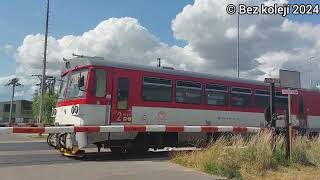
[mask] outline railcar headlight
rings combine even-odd
[[[53,107],[51,117],[55,117],[57,112],[57,110],[58,109],[54,108]]]

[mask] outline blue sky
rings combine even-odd
[[[287,18],[302,22],[309,22],[314,24],[318,24],[320,23],[319,19],[319,15],[303,15],[305,16],[297,15],[289,15],[289,17]],[[320,1],[314,0],[309,1],[307,0],[290,0],[290,4],[320,4]]]
[[[156,1],[144,0],[107,0],[109,1],[101,0],[88,1],[82,0],[51,0],[50,35],[58,38],[68,34],[79,35],[95,27],[100,22],[112,17],[133,17],[139,20],[140,24],[145,27],[153,34],[168,44],[180,44],[184,42],[177,42],[174,38],[171,29],[171,20],[188,4],[192,4],[194,0],[181,0],[177,1],[167,0]],[[30,1],[12,0],[3,0],[0,9],[0,48],[6,44],[10,44],[17,48],[22,42],[26,35],[45,32],[44,31],[45,0],[34,0]],[[15,69],[15,63],[13,58],[5,53],[3,49],[0,52],[0,67],[6,67],[1,69],[0,76],[5,76],[14,73]]]
[[[160,39],[160,41],[170,45],[177,45],[182,47],[188,43],[183,41],[178,41],[174,38],[171,26],[171,22],[182,9],[188,4],[193,4],[194,0],[90,0],[51,0],[50,26],[49,31],[50,35],[58,39],[66,35],[80,35],[85,32],[96,27],[101,21],[114,17],[131,17],[137,19],[140,25],[144,27],[153,35]],[[17,66],[13,56],[15,51],[21,44],[26,35],[33,34],[44,33],[45,6],[46,0],[31,0],[27,1],[15,0],[3,0],[0,9],[0,77],[2,77],[14,74]],[[311,23],[315,25],[319,24],[319,16],[296,16],[290,15],[288,18],[295,21]],[[205,52],[206,48],[200,44],[199,49],[195,48],[197,52],[212,59],[216,58],[213,54],[203,53],[201,47]],[[180,32],[187,28],[190,23],[188,17],[183,17],[181,21],[187,25],[181,24],[183,27],[176,32]],[[207,18],[198,14],[195,10],[192,16],[194,23],[202,20],[196,18]],[[12,50],[7,54],[3,48],[7,43],[13,46]],[[291,0],[290,4],[299,3],[305,3],[310,1],[304,0]],[[212,42],[212,40],[200,39],[206,46]],[[204,28],[211,25],[205,23],[199,22]],[[193,39],[192,35],[187,34],[187,39]],[[212,29],[217,27],[213,26],[207,34],[213,33]],[[224,46],[225,44],[219,41],[219,45]],[[201,33],[199,33],[199,38],[202,38]],[[310,43],[304,46],[311,46]],[[196,48],[198,44],[193,44]],[[215,2],[219,3],[221,2],[216,0]],[[312,1],[313,4],[318,1]],[[200,7],[194,7],[195,9]]]

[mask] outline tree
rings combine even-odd
[[[43,103],[44,107],[44,111],[42,115],[44,117],[40,118],[42,119],[42,123],[46,123],[50,124],[53,123],[54,118],[51,117],[52,113],[52,109],[56,106],[56,103],[58,99],[58,95],[56,94],[52,94],[48,92],[47,91],[44,95],[44,99]],[[39,95],[35,95],[33,101],[32,108],[33,116],[37,118],[39,117],[40,100],[41,96]]]

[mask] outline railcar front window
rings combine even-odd
[[[75,98],[84,96],[86,91],[86,87],[87,81],[88,69],[84,70],[74,72],[73,71],[69,77],[67,89],[66,96],[67,99],[71,98]],[[84,87],[79,87],[78,83],[80,78],[83,78],[84,80]]]
[[[67,82],[68,78],[67,80],[68,75],[64,75],[61,80],[59,91],[59,99],[64,99],[64,97],[67,85]]]
[[[97,69],[95,72],[95,93],[96,97],[104,97],[106,93],[106,74],[105,70],[101,69]]]

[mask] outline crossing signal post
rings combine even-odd
[[[275,97],[275,85],[276,83],[280,83],[280,79],[276,78],[265,78],[265,81],[263,82],[270,84],[270,102],[269,109],[270,117],[269,115],[270,119],[268,125],[271,127],[275,128],[276,126],[276,114]]]
[[[286,142],[287,140],[286,147],[286,151],[287,159],[291,159],[292,156],[291,152],[292,148],[292,128],[291,109],[292,95],[298,95],[298,90],[296,90],[301,88],[300,73],[301,72],[296,71],[286,70],[280,69],[279,75],[280,77],[281,83],[281,87],[286,88],[287,89],[282,89],[282,94],[287,94],[288,96],[288,109],[286,112]]]
[[[286,111],[286,137],[287,141],[286,146],[286,153],[287,159],[291,159],[292,155],[292,129],[291,112],[291,103],[292,95],[298,95],[298,90],[284,89],[283,91],[282,89],[282,94],[287,94],[288,96],[288,111]]]
[[[292,156],[292,130],[291,111],[291,105],[292,95],[298,95],[298,90],[293,90],[289,88],[288,89],[284,89],[282,90],[282,94],[287,94],[288,96],[288,109],[285,113],[286,125],[286,158],[290,160]],[[276,119],[277,119],[276,115],[275,96],[275,83],[280,83],[280,79],[274,78],[265,78],[265,83],[269,83],[270,85],[270,126],[274,128],[276,127]]]

